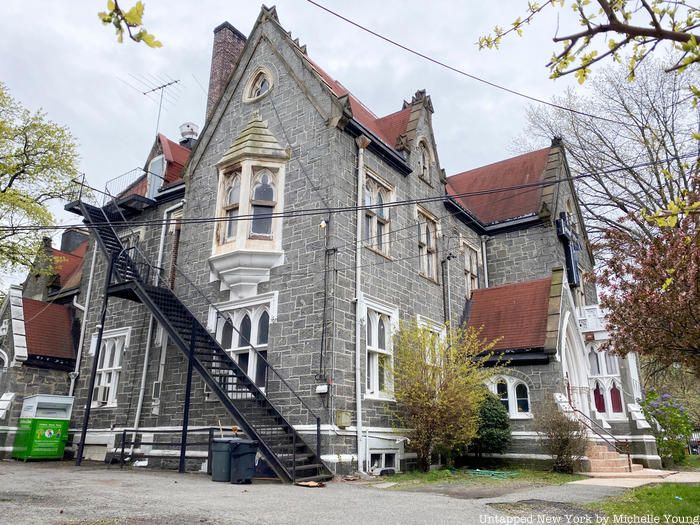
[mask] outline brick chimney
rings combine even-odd
[[[238,61],[246,42],[246,37],[235,28],[228,22],[224,22],[214,29],[214,36],[206,115],[206,121],[208,122],[215,107],[225,89],[227,83],[232,72]]]

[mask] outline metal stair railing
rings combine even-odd
[[[580,410],[569,400],[569,404],[572,410],[577,417],[578,421],[609,445],[617,452],[622,455],[627,455],[628,471],[632,473],[632,466],[629,440],[624,440],[624,448],[618,445],[619,441],[613,434]]]
[[[248,338],[241,334],[228,315],[218,309],[211,298],[184,273],[177,265],[173,264],[174,269],[197,293],[216,314],[215,331],[220,321],[229,322],[238,336],[248,342],[248,348],[255,353],[258,363],[263,363],[265,371],[265,392],[260,391],[254,379],[247,376],[247,371],[242,370],[228,352],[222,348],[205,328],[205,332],[216,346],[228,359],[219,363],[228,365],[229,370],[234,371],[238,370],[248,378],[249,382],[245,387],[248,400],[252,393],[255,398],[262,396],[277,413],[272,416],[282,420],[279,426],[287,426],[292,430],[294,443],[291,454],[296,459],[296,432],[293,427],[282,414],[283,409],[293,409],[299,416],[297,407],[290,405],[277,407],[270,395],[270,373],[278,379],[274,382],[280,387],[274,393],[279,395],[285,388],[290,397],[294,399],[307,411],[307,415],[316,422],[316,455],[319,461],[321,455],[320,432],[320,418],[287,381],[269,362],[252,343]],[[116,268],[121,282],[134,280],[146,285],[152,280],[155,286],[172,292],[163,275],[163,269],[155,266],[136,245],[122,250],[117,255],[113,254],[116,260]],[[134,231],[118,204],[118,197],[110,194],[107,188],[102,192],[92,189],[108,197],[107,202],[100,210],[106,222],[95,226],[110,228],[116,237],[120,237],[105,210],[118,216],[119,222],[117,228],[124,229],[133,235]],[[178,302],[193,319],[198,319],[183,302]],[[208,375],[214,376],[213,371],[202,366]],[[224,392],[230,397],[236,398],[230,395],[229,388],[223,387]],[[295,477],[295,460],[292,466],[292,477]],[[239,390],[234,390],[240,399],[243,392]],[[238,380],[232,384],[238,386]],[[215,351],[211,357],[217,356]]]

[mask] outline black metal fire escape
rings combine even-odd
[[[106,296],[116,296],[144,304],[167,333],[172,343],[184,353],[192,370],[198,373],[247,435],[259,442],[259,450],[270,466],[283,481],[294,482],[331,479],[332,474],[320,459],[320,420],[283,377],[258,353],[258,360],[266,364],[265,385],[260,387],[220,345],[194,315],[159,278],[159,270],[152,265],[134,248],[125,249],[114,228],[113,222],[124,224],[123,214],[115,210],[115,204],[101,208],[77,201],[73,209],[84,217],[84,221],[94,232],[97,243],[109,262],[109,274],[106,278]],[[316,449],[310,447],[281,412],[282,408],[299,413],[307,410],[307,417],[316,422]],[[187,426],[185,417],[183,433]]]

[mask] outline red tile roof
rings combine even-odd
[[[67,306],[43,302],[23,297],[23,305],[28,353],[32,355],[70,359],[75,358],[72,334],[72,324],[70,312]]]
[[[87,240],[71,252],[67,252],[52,248],[51,253],[55,260],[56,268],[55,266],[56,279],[53,284],[64,287],[74,273],[81,270],[83,257],[87,247]]]
[[[156,139],[160,142],[163,155],[166,161],[166,169],[162,183],[162,187],[170,187],[181,180],[183,175],[184,167],[191,153],[189,149],[169,139],[164,135],[159,133]],[[118,195],[122,198],[132,195],[146,196],[148,192],[148,179],[145,173],[133,182],[126,190]]]
[[[182,178],[182,172],[191,152],[189,149],[184,147],[177,143],[172,141],[162,134],[158,135],[167,165],[164,184],[170,183]]]
[[[337,97],[348,96],[354,119],[374,134],[387,145],[394,149],[399,135],[405,132],[410,112],[410,106],[384,117],[378,117],[351,93],[338,81],[334,79],[306,55],[306,59],[309,64],[319,75]]]
[[[549,147],[454,175],[448,178],[447,191],[451,195],[474,192],[484,192],[534,183],[542,181],[550,149]],[[475,214],[478,219],[486,225],[538,213],[541,205],[542,186],[535,187],[470,195],[456,198],[464,207]]]
[[[489,288],[474,290],[472,297],[468,326],[478,328],[483,326],[482,337],[490,341],[501,337],[494,350],[537,348],[543,348],[545,343],[549,299],[551,283],[551,278],[541,279]]]

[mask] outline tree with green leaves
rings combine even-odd
[[[512,34],[522,35],[524,28],[545,9],[550,8],[563,10],[567,8],[573,11],[577,27],[560,35],[556,33],[552,40],[561,46],[552,56],[548,64],[552,78],[574,73],[581,84],[585,81],[592,65],[607,58],[621,62],[621,53],[631,51],[628,61],[628,75],[633,78],[638,65],[648,57],[663,43],[669,43],[677,52],[675,62],[668,67],[667,71],[680,71],[692,64],[700,63],[700,7],[689,0],[546,0],[541,3],[528,0],[525,14],[515,20],[506,28],[497,26],[491,33],[478,39],[480,48],[497,48],[506,37]],[[700,93],[695,89],[696,97]]]
[[[479,424],[476,436],[468,448],[479,456],[485,453],[494,453],[501,454],[505,452],[511,441],[511,433],[510,420],[508,411],[497,397],[493,395],[488,395],[482,402],[479,412]]]
[[[76,187],[72,181],[76,176],[78,156],[74,139],[68,129],[49,120],[42,111],[31,112],[23,107],[11,97],[4,84],[0,83],[0,270],[8,272],[37,263],[37,259],[45,256],[42,240],[47,230],[41,230],[54,224],[54,217],[46,206],[51,200],[68,199]],[[49,265],[38,263],[39,267],[45,267],[50,271]]]
[[[132,41],[137,42],[142,42],[152,48],[162,47],[162,43],[156,39],[154,35],[148,32],[143,25],[143,17],[145,9],[144,3],[140,0],[132,7],[128,9],[122,9],[117,0],[107,0],[107,11],[99,12],[98,16],[104,25],[112,25],[115,29],[118,42],[122,44],[125,32]]]
[[[414,322],[402,323],[394,338],[393,388],[397,403],[396,408],[397,424],[409,430],[410,447],[417,452],[419,468],[425,471],[429,469],[433,453],[440,452],[448,455],[457,448],[466,447],[477,434],[479,423],[479,409],[488,392],[486,382],[495,370],[485,366],[490,358],[494,343],[481,340],[478,329],[447,329],[443,336]]]

